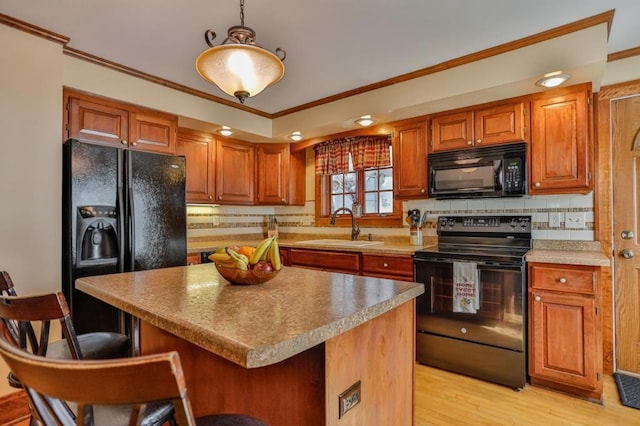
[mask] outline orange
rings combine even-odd
[[[247,256],[250,260],[255,251],[255,247],[247,246],[242,246],[237,250],[236,250],[239,254],[243,254]]]

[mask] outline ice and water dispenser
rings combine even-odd
[[[119,247],[118,240],[118,217],[116,208],[113,206],[107,206],[97,205],[95,206],[82,206],[78,207],[77,222],[77,237],[76,254],[77,258],[76,267],[80,268],[87,267],[117,264],[118,260]]]

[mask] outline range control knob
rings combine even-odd
[[[516,218],[512,218],[509,223],[509,224],[511,228],[515,228],[518,224],[518,223]]]

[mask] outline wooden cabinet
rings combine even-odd
[[[289,261],[291,266],[296,266],[327,271],[347,273],[352,274],[359,275],[361,268],[361,254],[358,252],[352,252],[321,250],[301,249],[291,248],[289,253],[290,257]]]
[[[201,262],[201,255],[198,251],[197,253],[188,253],[187,256],[187,265],[193,265],[200,264]]]
[[[215,172],[216,176],[216,201],[221,204],[227,204],[250,205],[254,203],[255,158],[255,148],[253,144],[246,142],[228,139],[223,140],[217,140],[216,157],[216,168]]]
[[[532,121],[529,190],[530,194],[559,193],[589,193],[593,188],[592,170],[593,154],[590,125],[590,83],[552,92],[553,95],[531,100],[531,117]]]
[[[600,400],[602,392],[602,349],[601,320],[599,312],[599,267],[535,263],[529,263],[529,372],[532,384],[540,384],[576,394],[587,398]]]
[[[411,256],[395,255],[377,255],[362,253],[362,275],[376,277],[387,278],[391,279],[413,281],[413,260]]]
[[[177,116],[136,106],[71,90],[65,88],[64,93],[65,112],[64,125],[64,140],[72,138],[88,142],[112,145],[133,149],[172,154],[176,151]]]
[[[404,199],[427,198],[427,165],[426,124],[425,120],[412,123],[404,124],[394,128],[394,135],[392,143],[393,159],[394,198],[398,199]]]
[[[215,158],[216,142],[211,134],[187,129],[179,129],[176,144],[176,155],[185,155],[186,161],[186,198],[188,203],[211,203],[215,202]]]
[[[256,155],[257,159],[256,170],[256,183],[257,191],[256,200],[257,204],[272,204],[287,205],[289,196],[289,181],[290,165],[289,144],[258,144],[256,147]]]
[[[525,139],[524,104],[520,102],[507,104],[494,106],[476,110],[444,114],[433,117],[431,123],[432,135],[430,147],[430,152],[436,152],[520,141]]]

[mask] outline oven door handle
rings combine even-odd
[[[521,267],[524,261],[505,262],[495,261],[483,261],[477,260],[477,261],[457,259],[447,258],[414,258],[414,262],[417,266],[418,262],[427,262],[450,263],[454,263],[458,261],[463,262],[470,262],[475,263],[479,266],[509,267]]]

